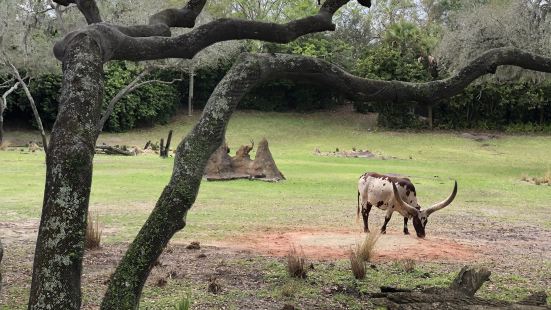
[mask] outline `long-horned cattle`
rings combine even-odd
[[[433,213],[449,205],[455,198],[457,191],[457,181],[455,181],[454,188],[450,196],[443,201],[435,204],[426,210],[422,210],[418,202],[415,188],[409,178],[378,174],[379,173],[365,173],[359,178],[358,185],[358,196],[357,219],[359,221],[360,207],[363,220],[364,228],[364,232],[369,232],[368,223],[369,214],[373,205],[386,212],[385,220],[380,233],[386,233],[386,227],[392,215],[395,211],[401,214],[404,218],[404,225],[403,230],[404,234],[409,234],[407,225],[408,219],[412,220],[417,236],[421,238],[425,238],[425,230],[429,216]]]

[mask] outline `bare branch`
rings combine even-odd
[[[138,83],[143,77],[150,73],[153,67],[148,67],[141,72],[138,76],[127,85],[118,92],[110,101],[98,125],[99,132],[101,132],[107,120],[112,113],[114,109],[115,104],[121,99],[128,94],[145,85],[154,83],[165,84],[172,84],[179,81],[182,81],[182,79],[174,79],[170,81],[165,81],[156,79],[144,81],[140,83]]]
[[[145,75],[149,74],[150,70],[148,67],[139,74],[127,85],[118,92],[110,101],[104,113],[99,122],[98,127],[98,131],[101,132],[107,120],[112,113],[114,108],[115,104],[127,94],[131,92],[133,88]]]
[[[23,88],[28,99],[30,103],[33,114],[41,135],[44,150],[47,155],[47,147],[48,145],[46,135],[43,127],[42,122],[35,103],[34,99],[31,94],[27,86],[16,67],[10,62],[7,56],[4,51],[2,51],[5,61],[10,68],[14,77]]]

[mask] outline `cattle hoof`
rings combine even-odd
[[[368,229],[364,229],[364,233],[368,233],[371,231]]]
[[[409,235],[409,231],[408,230],[404,230],[404,234],[407,235]]]
[[[386,234],[386,230],[381,230],[381,234]]]

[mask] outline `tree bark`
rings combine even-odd
[[[29,309],[81,309],[81,290],[80,286],[84,248],[84,240],[92,175],[92,167],[96,141],[98,133],[97,126],[100,117],[103,92],[103,65],[99,45],[89,36],[82,34],[74,37],[63,63],[63,80],[58,115],[52,131],[47,161],[46,181],[41,219],[35,253]]]
[[[188,97],[188,116],[192,116],[193,114],[193,107],[194,89],[194,78],[195,74],[194,72],[194,68],[193,64],[190,64],[189,84]]]

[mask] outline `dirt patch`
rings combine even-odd
[[[9,244],[23,242],[36,241],[39,221],[37,220],[25,220],[27,221],[7,222],[0,222],[0,235],[4,244]]]
[[[313,153],[314,155],[321,156],[339,157],[358,158],[372,158],[376,157],[376,155],[368,150],[346,150],[340,151],[337,149],[334,151],[324,152],[319,150],[319,148],[316,148]]]
[[[351,250],[365,238],[365,234],[352,232],[340,231],[329,232],[325,231],[295,231],[291,232],[267,233],[257,233],[236,237],[235,239],[222,242],[216,242],[211,245],[249,251],[263,255],[280,257],[285,256],[293,245],[301,249],[306,257],[319,260],[330,260],[347,258]],[[411,235],[405,235],[397,233],[389,233],[381,236],[375,248],[375,256],[374,261],[399,260],[407,258],[422,261],[451,261],[458,262],[471,261],[480,255],[475,245],[466,244],[442,237],[428,237],[424,239],[417,238]]]

